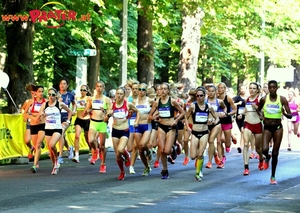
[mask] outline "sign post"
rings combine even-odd
[[[80,88],[83,84],[87,85],[87,57],[90,56],[96,56],[96,50],[94,49],[81,49],[77,50],[73,49],[70,49],[66,51],[69,56],[76,56],[76,95],[79,95],[80,93]]]

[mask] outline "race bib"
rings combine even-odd
[[[268,104],[267,103],[266,109],[267,113],[272,114],[278,114],[280,111],[280,107],[278,105]]]
[[[171,117],[170,110],[170,108],[168,107],[164,108],[159,108],[159,116],[163,118],[170,117]]]
[[[42,105],[41,103],[36,103],[34,106],[35,111],[38,112],[39,112]]]
[[[129,125],[132,126],[134,125],[135,121],[135,119],[130,119],[129,121]]]
[[[103,101],[101,100],[93,100],[92,104],[92,108],[94,109],[98,109],[103,108]]]
[[[51,118],[51,117],[46,120],[46,124],[47,128],[52,129],[56,128],[56,120]]]
[[[121,110],[114,110],[113,115],[115,118],[121,119],[126,118],[127,115],[126,114],[124,110],[120,109]]]
[[[248,112],[255,111],[255,110],[252,105],[254,103],[250,102],[247,102],[246,104],[246,108]]]
[[[198,122],[207,122],[208,118],[208,114],[204,112],[196,112],[195,117],[195,121]]]
[[[238,112],[238,114],[242,114],[244,111],[245,107],[239,107]]]

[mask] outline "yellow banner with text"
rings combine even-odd
[[[24,141],[24,137],[26,129],[26,125],[21,114],[0,114],[0,160],[4,159],[20,157],[27,157],[29,150]],[[70,146],[74,146],[75,134],[75,129],[74,122],[77,117],[73,117],[72,123],[66,132],[66,139]],[[82,131],[80,138],[80,150],[89,150],[88,146],[85,140],[83,132]],[[46,144],[42,150],[42,154],[48,153],[48,149]]]

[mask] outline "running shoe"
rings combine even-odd
[[[58,173],[57,169],[57,167],[56,169],[54,165],[52,172],[50,173],[53,175],[57,175],[57,171]]]
[[[146,157],[147,157],[149,165],[152,165],[153,163],[153,157],[152,152],[150,149],[149,152]]]
[[[212,167],[212,162],[208,161],[207,165],[206,163],[206,168],[211,169]]]
[[[145,168],[143,173],[142,176],[148,176],[151,171],[151,169],[152,168],[149,167]]]
[[[249,175],[249,169],[245,169],[243,175],[245,176]]]
[[[92,156],[90,162],[91,165],[95,165],[96,162],[99,158],[99,154],[98,150],[94,151],[93,150]]]
[[[62,157],[60,156],[58,156],[58,162],[61,164],[65,163],[64,162]]]
[[[121,171],[119,176],[118,179],[119,180],[124,180],[126,175],[125,171]]]
[[[249,155],[249,159],[254,159],[255,156],[253,152]]]
[[[36,173],[37,172],[37,168],[34,164],[31,168],[32,173]]]
[[[175,162],[170,155],[167,160],[168,160],[169,163],[174,164],[175,164]]]
[[[223,169],[224,168],[224,164],[222,163],[218,165],[217,166],[218,169]]]
[[[96,165],[95,164],[97,160],[93,158],[90,160],[90,164],[92,165]]]
[[[32,157],[34,157],[32,153],[28,153],[28,159],[30,160],[34,158]]]
[[[126,150],[125,149],[126,154],[124,154],[125,160],[125,166],[128,167],[129,167],[131,163],[130,160],[130,155],[128,151]]]
[[[78,163],[79,163],[79,156],[77,155],[75,155],[72,159],[73,162]]]
[[[162,179],[168,179],[169,177],[169,175],[168,170],[163,170],[161,171]]]
[[[275,178],[276,177],[271,177],[270,180],[270,184],[273,185],[277,185],[278,184]]]
[[[271,157],[273,148],[271,145],[269,148],[269,154]]]
[[[269,167],[269,159],[265,159],[264,163],[263,161],[263,166],[264,170],[267,170]]]
[[[287,151],[291,151],[291,147],[289,143],[288,146]]]
[[[226,153],[232,152],[231,151],[231,147],[227,147],[226,145],[225,149]]]
[[[238,153],[242,153],[242,150],[239,146],[237,149]]]
[[[33,159],[34,155],[33,157],[34,147],[32,147],[29,152],[28,154],[28,158],[29,160]]]
[[[188,165],[189,161],[189,158],[187,157],[185,157],[183,163],[183,165]]]
[[[88,161],[91,161],[92,157],[92,156],[89,152]]]
[[[199,174],[196,174],[195,177],[195,179],[197,182],[201,182],[202,180]]]
[[[203,175],[202,171],[200,171],[199,175],[202,179],[204,175]]]
[[[154,168],[158,168],[159,166],[159,161],[157,159],[154,163]]]
[[[216,164],[218,165],[222,163],[222,162],[216,154],[214,157],[214,159]]]
[[[264,162],[262,161],[260,161],[258,165],[258,169],[261,170],[265,169],[264,168]]]
[[[102,173],[106,173],[106,165],[100,165],[100,169],[99,172]]]
[[[180,155],[182,150],[182,147],[180,143],[178,142],[176,142],[176,147],[177,145],[176,151],[177,155]]]
[[[233,136],[231,134],[231,139],[233,143],[233,144],[237,144],[237,139]]]
[[[297,137],[300,138],[300,133],[299,134],[298,132]]]
[[[221,161],[223,165],[224,164],[226,163],[226,156],[223,156]]]
[[[177,157],[176,146],[174,145],[173,144],[172,149],[171,155],[170,155],[173,160],[175,160]]]
[[[133,166],[129,166],[129,173],[131,174],[135,174],[135,171]]]
[[[74,147],[72,146],[70,146],[68,152],[68,157],[69,159],[73,159],[74,155]]]
[[[60,165],[57,161],[56,163],[53,167],[53,169],[51,174],[53,175],[57,175],[58,171],[59,171]]]

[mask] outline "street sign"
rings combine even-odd
[[[96,49],[83,49],[77,50],[73,49],[69,49],[68,51],[67,49],[67,54],[70,56],[86,56],[84,57],[89,56],[96,56]]]

